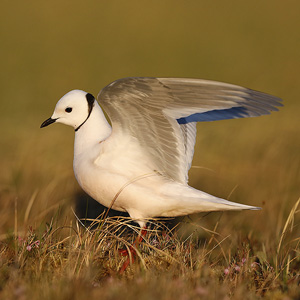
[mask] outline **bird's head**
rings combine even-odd
[[[73,127],[77,131],[86,121],[89,117],[92,111],[94,105],[95,99],[92,95],[81,90],[73,90],[64,95],[57,103],[53,114],[50,118],[46,120],[41,124],[41,128],[49,125],[53,123],[60,123],[68,125]]]

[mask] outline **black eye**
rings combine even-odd
[[[65,112],[69,113],[72,112],[72,108],[71,107],[67,107],[65,110]]]

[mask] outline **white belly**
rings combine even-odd
[[[131,155],[114,156],[114,160],[110,160],[109,154],[105,153],[101,158],[95,160],[77,157],[74,161],[74,169],[77,180],[81,187],[93,198],[103,205],[121,211],[127,211],[133,219],[143,226],[146,219],[161,216],[168,217],[172,217],[204,211],[227,210],[252,209],[251,207],[229,202],[177,182],[168,179],[151,169],[139,159],[131,159]]]
[[[98,149],[96,158],[91,154],[88,158],[86,154],[75,156],[73,165],[75,176],[79,184],[83,189],[87,193],[101,204],[107,207],[111,207],[116,210],[123,211],[128,211],[137,206],[138,202],[143,201],[140,196],[150,195],[154,198],[153,189],[157,191],[158,185],[157,186],[159,176],[147,162],[142,154],[140,158],[134,149],[120,145],[109,146],[105,145],[105,149]]]

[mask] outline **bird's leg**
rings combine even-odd
[[[134,261],[134,257],[135,259],[136,253],[135,248],[137,248],[142,240],[143,240],[143,237],[145,237],[147,233],[147,226],[146,226],[144,227],[143,227],[133,244],[129,248],[129,252],[127,249],[121,250],[119,250],[119,253],[123,256],[128,256],[128,257],[124,263],[119,271],[119,274],[122,274],[128,266],[132,260],[132,264]]]

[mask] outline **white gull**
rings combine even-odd
[[[155,217],[173,217],[201,212],[250,209],[254,210],[260,208],[232,202],[216,197],[188,186],[188,174],[193,158],[196,133],[196,122],[248,117],[253,117],[268,114],[272,111],[277,110],[276,106],[281,106],[281,99],[273,96],[238,86],[219,82],[197,79],[163,78],[125,78],[113,82],[100,91],[98,100],[110,119],[112,126],[108,122],[100,106],[92,95],[80,90],[73,90],[62,97],[58,102],[52,116],[40,126],[44,127],[55,122],[72,126],[75,130],[74,155],[73,167],[76,179],[85,192],[103,205],[119,211],[126,211],[142,228],[146,226],[147,219]]]

